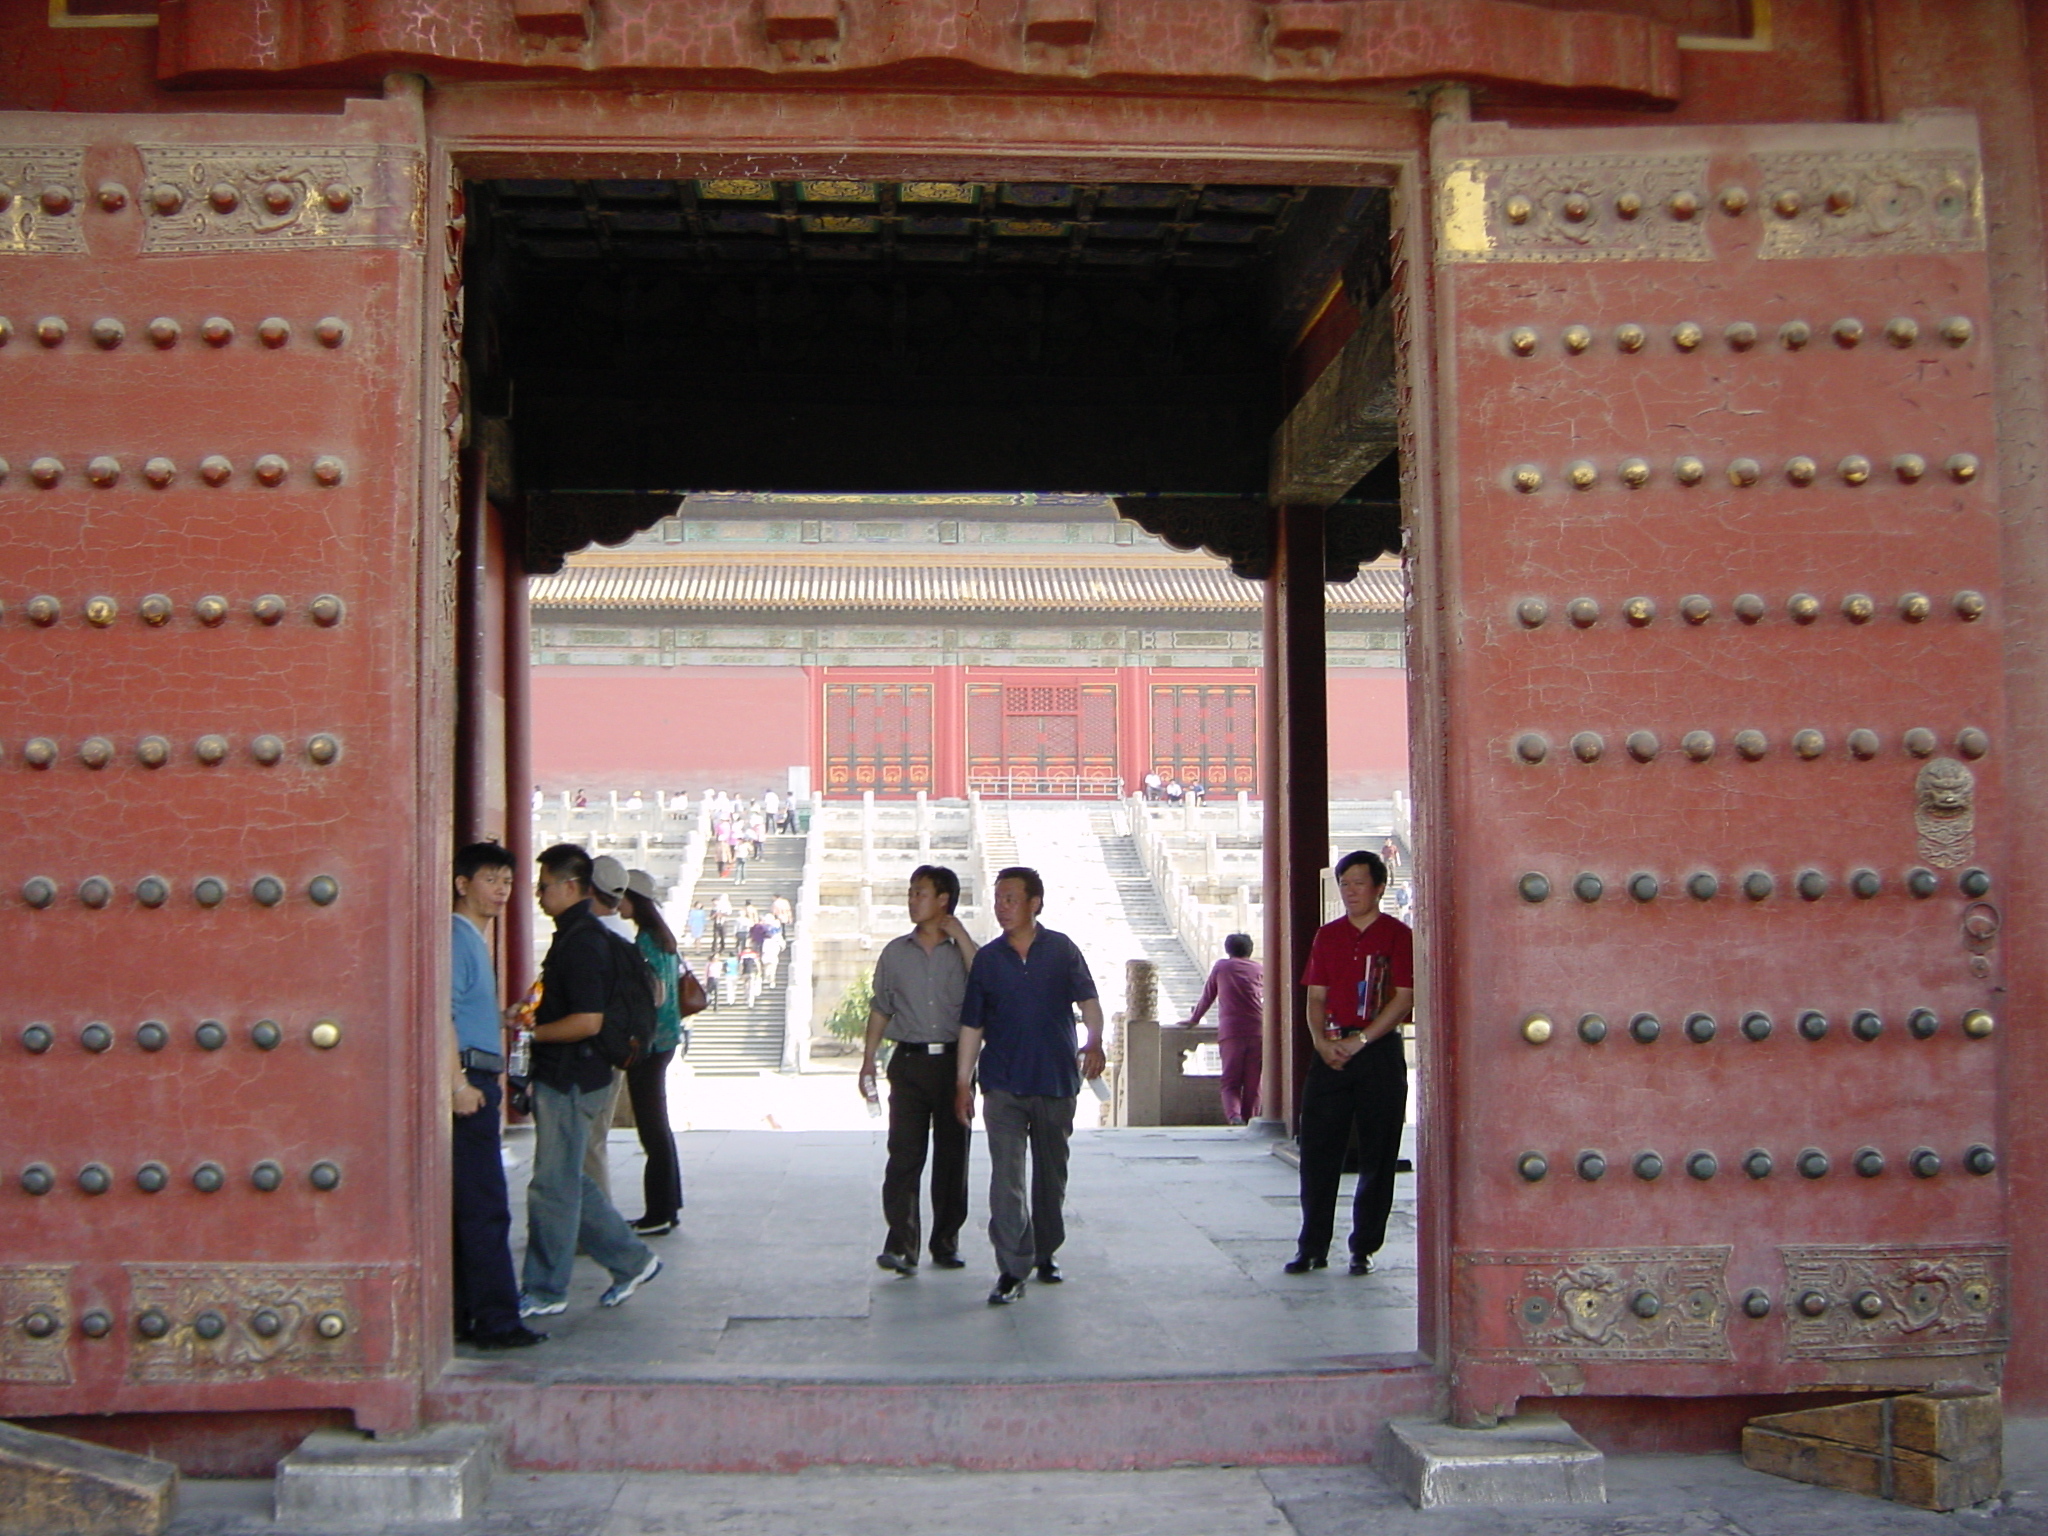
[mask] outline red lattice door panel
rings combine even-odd
[[[1998,1130],[2001,836],[1999,524],[1980,169],[1970,120],[1943,116],[1900,127],[1519,132],[1482,124],[1440,127],[1435,149],[1439,353],[1447,415],[1442,486],[1449,845],[1433,1019],[1449,1068],[1451,1147],[1450,1327],[1461,1406],[1484,1415],[1525,1394],[1709,1394],[1990,1377],[2008,1334]]]
[[[1117,735],[1118,698],[1116,684],[1090,683],[1078,687],[1077,751],[1080,759],[1080,779],[1091,792],[1117,793],[1121,783]]]
[[[932,788],[934,688],[930,683],[875,683],[827,682],[825,700],[826,789],[832,794],[857,794],[871,789],[880,797],[907,797]]]
[[[1079,690],[1071,686],[1011,685],[1004,692],[1003,767],[1015,795],[1037,795],[1067,793],[1078,776],[1080,760]]]
[[[1000,793],[1003,780],[1004,721],[1004,686],[994,682],[970,682],[966,688],[966,755],[969,787],[983,793]]]
[[[351,1406],[365,1423],[402,1423],[414,1412],[423,1350],[423,1253],[445,1252],[444,1205],[424,1189],[421,1144],[443,1124],[422,1087],[446,1016],[440,883],[423,899],[420,688],[422,160],[416,105],[354,102],[342,117],[1,117],[0,336],[0,892],[0,1414]]]
[[[967,685],[967,744],[969,785],[980,793],[1019,798],[1070,798],[1089,786],[1113,786],[1119,781],[1116,752],[1117,696],[1115,683],[1083,682],[1077,677],[1040,677],[1025,681],[977,681]]]
[[[1203,782],[1212,794],[1239,791],[1258,793],[1256,746],[1257,731],[1256,686],[1248,684],[1154,685],[1152,691],[1152,762],[1158,772],[1177,776],[1185,783]]]

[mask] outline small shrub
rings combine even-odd
[[[826,1031],[836,1038],[859,1042],[864,1036],[873,997],[871,971],[864,969],[858,972],[825,1022]]]

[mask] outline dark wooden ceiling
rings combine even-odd
[[[1083,270],[1244,272],[1269,254],[1304,198],[1332,196],[1287,186],[1206,186],[1147,183],[1118,184],[724,180],[493,182],[486,189],[496,234],[529,259],[583,262],[606,257],[684,265],[697,272],[787,270]]]
[[[1387,200],[1379,189],[1161,184],[726,180],[683,181],[498,181],[469,187],[466,342],[472,412],[495,421],[490,441],[510,447],[512,478],[533,509],[606,495],[716,489],[827,491],[1088,490],[1128,496],[1263,499],[1286,352],[1339,280],[1368,305],[1386,281]],[[566,526],[542,541],[558,549],[583,542]]]

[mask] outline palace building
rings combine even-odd
[[[1260,799],[1258,701],[1262,639],[1260,589],[1211,555],[1175,550],[1095,496],[871,496],[699,494],[625,545],[569,555],[561,572],[533,580],[534,778],[550,795],[586,784],[789,786],[792,776],[828,795],[1112,796],[1137,789],[1147,773]],[[1327,588],[1332,794],[1379,799],[1407,785],[1403,578],[1389,558]]]

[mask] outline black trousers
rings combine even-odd
[[[959,1233],[967,1217],[970,1128],[960,1123],[955,1112],[957,1056],[952,1050],[937,1056],[899,1047],[893,1050],[887,1072],[889,1087],[888,1155],[883,1184],[883,1208],[888,1227],[886,1250],[914,1260],[920,1252],[921,1218],[920,1186],[929,1148],[932,1165],[931,1188],[932,1220],[930,1251],[936,1258],[957,1256]]]
[[[1353,1259],[1372,1256],[1383,1245],[1394,1192],[1395,1173],[1407,1101],[1407,1072],[1398,1030],[1355,1055],[1341,1072],[1328,1066],[1318,1054],[1309,1064],[1302,1104],[1299,1136],[1301,1228],[1297,1252],[1309,1257],[1327,1257],[1332,1240],[1336,1205],[1347,1146],[1355,1128],[1359,1149],[1359,1172],[1353,1201],[1350,1252]]]
[[[645,1221],[675,1221],[684,1203],[679,1157],[668,1115],[666,1099],[666,1075],[676,1051],[672,1048],[655,1054],[625,1070],[625,1084],[645,1158],[643,1182]]]
[[[497,1334],[519,1326],[519,1296],[509,1245],[511,1219],[500,1145],[501,1086],[498,1075],[470,1069],[465,1075],[468,1083],[484,1092],[485,1106],[473,1114],[453,1117],[451,1147],[455,1326],[459,1335]]]

